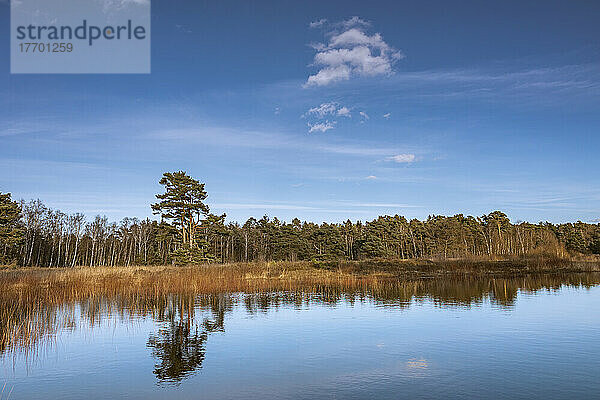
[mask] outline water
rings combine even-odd
[[[103,297],[47,307],[44,332],[35,343],[4,349],[0,358],[0,387],[7,382],[1,399],[55,398],[66,399],[124,398],[133,399],[262,399],[267,398],[290,399],[551,399],[600,398],[600,276],[583,274],[563,277],[434,281],[357,293],[330,288],[316,293],[223,294],[210,296],[171,296],[130,300]]]

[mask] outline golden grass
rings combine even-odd
[[[349,299],[369,297],[384,303],[409,304],[412,298],[427,296],[441,302],[467,304],[491,294],[500,304],[510,305],[519,289],[532,290],[557,288],[564,284],[590,286],[599,283],[598,264],[594,262],[547,261],[538,258],[501,261],[471,260],[454,260],[434,262],[428,260],[406,261],[375,260],[356,262],[291,263],[285,262],[245,263],[180,267],[164,266],[145,266],[106,268],[20,269],[0,269],[0,355],[7,351],[32,348],[59,330],[74,326],[79,318],[86,318],[93,324],[100,321],[103,315],[118,313],[123,316],[148,315],[160,318],[175,301],[180,309],[193,310],[200,300],[209,305],[224,293],[243,292],[256,294],[253,301],[256,307],[267,308],[274,302],[303,303],[309,294],[318,296],[318,301],[335,303],[343,298]]]
[[[0,269],[0,286],[4,292],[19,291],[26,288],[36,293],[44,290],[69,291],[75,296],[80,293],[149,290],[156,293],[173,292],[214,293],[218,292],[282,290],[319,285],[359,285],[376,282],[381,279],[411,279],[462,274],[475,275],[516,276],[535,273],[584,272],[600,271],[600,263],[592,261],[575,261],[537,258],[505,260],[446,260],[442,261],[420,260],[383,260],[316,262],[280,262],[216,264],[183,267],[163,266],[101,267]]]

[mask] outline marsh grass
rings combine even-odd
[[[403,261],[395,260],[374,260],[355,262],[277,262],[204,265],[183,267],[157,266],[118,267],[114,268],[22,269],[0,269],[0,354],[38,347],[61,330],[74,329],[79,319],[86,318],[91,326],[100,323],[105,315],[117,315],[124,319],[147,314],[160,321],[174,308],[191,315],[199,304],[212,309],[222,307],[224,295],[240,292],[254,295],[244,300],[249,311],[267,309],[274,304],[284,303],[299,306],[309,301],[335,304],[341,300],[353,301],[368,297],[380,303],[408,306],[412,299],[430,298],[439,303],[469,305],[491,295],[500,305],[510,306],[519,290],[559,289],[561,285],[590,286],[598,283],[598,263],[588,260],[573,261],[537,258],[493,261],[485,260]]]

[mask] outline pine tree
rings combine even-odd
[[[205,218],[209,213],[209,207],[203,202],[208,196],[204,188],[204,184],[188,175],[183,171],[164,173],[159,183],[165,187],[165,193],[156,195],[159,202],[151,205],[154,214],[160,214],[162,218],[170,221],[179,231],[180,246],[173,254],[174,263],[180,264],[197,263],[214,258],[208,252],[208,247],[206,242],[199,231]]]

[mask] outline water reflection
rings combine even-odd
[[[180,307],[173,307],[174,303],[170,303],[167,312],[161,315],[157,319],[162,325],[157,334],[151,334],[146,345],[151,349],[152,357],[156,359],[154,373],[160,383],[169,384],[177,384],[195,371],[201,368],[205,357],[205,345],[210,333],[224,330],[225,311],[232,306],[225,296],[208,296],[213,314],[213,319],[206,318],[199,324],[194,321],[195,308],[186,308],[179,302]]]
[[[510,311],[519,292],[556,291],[564,287],[590,288],[600,283],[600,273],[581,273],[561,275],[540,275],[516,278],[477,278],[473,277],[408,281],[381,281],[362,287],[329,286],[315,287],[303,290],[239,294],[155,294],[149,293],[101,294],[79,298],[75,292],[70,297],[40,298],[12,294],[0,293],[0,307],[4,308],[4,318],[0,319],[0,358],[34,351],[51,342],[60,331],[78,329],[78,325],[85,323],[91,327],[101,326],[108,319],[115,318],[121,323],[132,322],[141,317],[150,317],[157,325],[157,330],[150,333],[146,345],[155,362],[154,373],[160,385],[177,385],[200,370],[205,359],[207,342],[215,332],[224,332],[227,315],[240,304],[248,314],[264,313],[279,307],[303,308],[315,303],[335,307],[342,302],[351,306],[357,302],[370,302],[381,307],[407,308],[426,299],[441,307],[469,307],[487,300]],[[405,368],[414,372],[427,370],[429,361],[419,358],[407,361]]]
[[[148,340],[148,345],[152,350],[152,356],[160,361],[155,365],[154,373],[160,382],[179,382],[191,373],[200,368],[205,357],[205,345],[208,335],[207,331],[199,331],[199,327],[189,321],[172,321],[169,325],[160,329],[157,335],[151,334]]]

